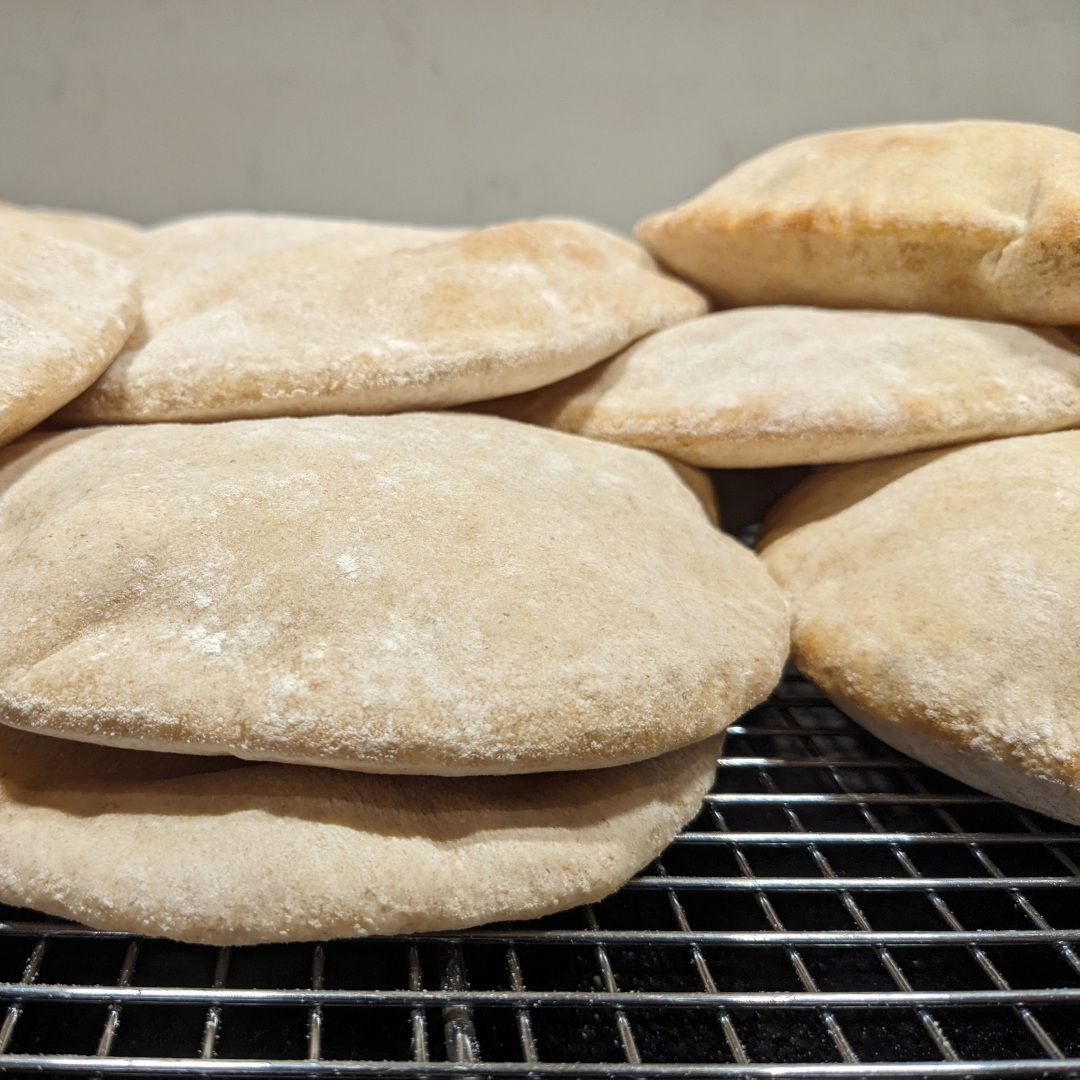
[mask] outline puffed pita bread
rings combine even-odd
[[[0,721],[43,733],[123,746],[391,772],[460,775],[590,768],[638,760],[706,738],[765,697],[778,679],[787,648],[787,616],[778,591],[754,555],[715,529],[697,497],[668,463],[654,455],[490,417],[446,413],[335,417],[106,428],[34,437],[0,454],[0,555],[4,568],[0,609]]]
[[[0,201],[0,224],[40,233],[58,239],[80,243],[103,251],[126,264],[134,262],[142,252],[143,230],[135,224],[108,216],[75,211],[24,207]]]
[[[1080,425],[1080,350],[1056,330],[1033,330],[1005,324],[911,313],[837,311],[817,308],[766,307],[729,310],[685,323],[645,338],[608,362],[549,387],[489,403],[483,410],[600,439],[653,449],[702,467],[739,468],[834,462],[878,457],[930,446]]]
[[[480,229],[449,241],[289,276],[161,330],[143,349],[125,354],[59,418],[66,423],[229,419],[243,417],[385,412],[447,406],[532,389],[593,365],[646,333],[704,313],[705,301],[694,291],[647,268],[634,246],[597,228],[574,222],[534,221]]]
[[[819,134],[785,143],[745,163],[689,202],[640,222],[635,234],[667,267],[708,290],[723,305],[794,304],[929,311],[957,316],[1053,325],[1080,321],[1080,134],[1038,125],[983,121],[902,125]]]
[[[99,929],[226,945],[456,929],[495,920],[531,918],[602,898],[657,856],[696,811],[712,780],[720,744],[717,737],[640,763],[602,770],[517,777],[432,778],[379,776],[334,770],[90,747],[0,727],[0,900],[70,918]]]
[[[815,475],[781,501],[769,516],[762,544],[764,562],[787,594],[791,608],[793,661],[847,712],[884,741],[969,784],[1054,817],[1080,824],[1080,483],[1080,432],[1062,432],[983,443],[828,469]]]
[[[72,399],[103,371],[118,352],[137,319],[140,298],[132,275],[117,261],[101,251],[9,225],[0,214],[0,443],[10,442]]]
[[[392,225],[318,217],[248,213],[223,213],[192,216],[165,223],[147,231],[137,269],[144,302],[140,324],[125,350],[144,347],[148,340],[167,326],[295,273],[326,269],[363,258],[424,246],[462,236],[465,230]]]

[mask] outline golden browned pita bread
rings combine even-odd
[[[655,857],[697,810],[712,779],[720,743],[716,738],[646,761],[610,769],[516,777],[431,778],[379,776],[333,770],[91,747],[0,727],[0,900],[77,920],[99,929],[164,936],[222,945],[454,929],[495,920],[531,918],[603,897]]]
[[[0,202],[0,224],[40,233],[58,239],[76,242],[101,250],[130,266],[142,252],[143,230],[135,224],[103,215],[54,209],[21,207],[10,203]]]
[[[9,216],[0,214],[0,443],[8,442],[40,422],[90,384],[109,364],[130,332],[138,315],[139,295],[131,274],[117,261],[101,251],[7,224]]]
[[[764,562],[787,594],[791,608],[793,660],[847,712],[884,741],[969,784],[1057,818],[1080,823],[1080,507],[1080,431],[1001,440],[828,469],[796,488],[770,513],[762,543]]]
[[[291,275],[163,329],[145,347],[120,357],[100,380],[61,414],[62,423],[227,419],[242,417],[384,412],[453,405],[533,388],[593,365],[646,333],[703,313],[706,302],[694,291],[649,269],[634,246],[599,229],[576,222],[537,221],[480,229],[446,242]]]
[[[651,448],[702,467],[735,468],[820,463],[864,459],[972,439],[1051,430],[1080,424],[1080,350],[1056,330],[1035,330],[1004,324],[911,313],[837,311],[817,308],[762,307],[730,310],[678,325],[640,341],[610,361],[554,385],[480,406],[485,411],[609,441]]]
[[[637,226],[636,235],[665,265],[708,290],[722,305],[795,304],[911,310],[1051,325],[1080,321],[1080,135],[1056,128],[1006,122],[965,121],[939,124],[916,124],[833,132],[787,142],[743,164],[701,194],[676,209],[648,217]]]
[[[489,417],[436,413],[110,428],[32,437],[0,454],[0,557],[4,566],[5,603],[0,606],[0,720],[44,733],[135,748],[218,754],[373,771],[454,775],[592,768],[642,759],[710,736],[769,693],[787,653],[787,617],[779,593],[754,555],[715,529],[699,500],[669,463],[654,455]]]

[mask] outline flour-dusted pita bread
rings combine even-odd
[[[651,861],[695,813],[712,780],[720,744],[716,738],[642,762],[610,769],[518,777],[389,777],[321,769],[91,747],[0,727],[0,900],[74,919],[100,929],[224,945],[454,929],[496,920],[530,918],[602,898]]]
[[[767,518],[763,559],[790,598],[794,661],[850,714],[884,741],[972,785],[1057,818],[1080,823],[1080,475],[1080,432],[1059,432],[972,445],[823,470],[789,494]]]
[[[66,423],[225,419],[242,417],[384,412],[453,405],[534,388],[593,365],[646,333],[703,313],[706,302],[694,291],[651,270],[630,243],[579,222],[537,221],[490,227],[438,244],[295,274],[162,329],[144,348],[121,356],[101,379],[61,415]]]
[[[118,352],[138,317],[139,297],[132,275],[117,261],[99,250],[8,225],[0,214],[0,443],[8,442],[40,422],[90,384],[103,371]]]
[[[194,215],[147,230],[137,267],[143,298],[142,320],[125,349],[141,348],[155,334],[174,323],[193,316],[226,301],[297,273],[322,270],[376,255],[425,246],[461,236],[465,230],[389,225],[339,219],[248,213]]]
[[[766,307],[730,310],[678,325],[637,343],[612,360],[555,385],[487,404],[483,410],[600,439],[654,449],[703,467],[740,468],[859,460],[972,439],[1051,430],[1080,424],[1080,350],[1056,330],[1037,331],[1010,325],[911,313],[853,312],[808,308]]]
[[[1080,321],[1080,134],[1029,124],[962,120],[954,123],[902,125],[815,135],[781,145],[740,166],[688,203],[640,222],[636,235],[664,264],[705,288],[723,305],[785,303],[914,310],[1051,325]]]
[[[58,239],[80,243],[103,251],[126,264],[134,262],[142,252],[143,230],[135,224],[108,216],[73,211],[23,207],[0,201],[0,225],[25,229]]]
[[[787,618],[779,593],[754,555],[715,529],[695,494],[659,456],[489,417],[439,413],[109,428],[34,437],[0,454],[0,721],[50,734],[135,748],[218,754],[377,771],[456,775],[590,768],[642,759],[710,736],[770,692],[787,652]]]

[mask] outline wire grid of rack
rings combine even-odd
[[[1040,1076],[1080,1074],[1080,830],[979,794],[886,748],[843,716],[814,687],[791,673],[768,701],[731,728],[714,787],[698,816],[659,859],[608,900],[531,923],[505,924],[452,934],[221,949],[101,933],[15,909],[0,909],[0,1068],[15,1076],[43,1071],[92,1076],[111,1074],[668,1077]]]

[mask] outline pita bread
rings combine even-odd
[[[0,215],[0,443],[9,442],[44,419],[83,390],[107,367],[132,329],[138,314],[139,295],[131,274],[117,261],[97,250],[8,225]]]
[[[706,191],[676,209],[649,217],[638,225],[635,236],[668,267],[708,290],[722,305],[793,304],[927,311],[950,315],[1053,325],[1080,321],[1080,134],[1039,125],[963,120],[955,123],[903,125],[820,134],[783,144],[739,166]]]
[[[696,811],[712,780],[719,748],[716,738],[646,761],[611,769],[510,778],[387,777],[310,768],[88,747],[0,727],[0,901],[39,909],[105,930],[173,937],[187,941],[223,945],[456,929],[495,920],[531,918],[602,898],[655,858]]]
[[[764,562],[785,591],[791,607],[793,657],[798,666],[854,718],[886,742],[971,785],[1056,818],[1080,824],[1080,482],[1080,432],[1062,432],[978,444],[823,470],[791,493],[770,514],[762,543]]]
[[[654,449],[702,467],[739,468],[858,460],[973,439],[1051,430],[1080,424],[1080,350],[1056,330],[1037,331],[1004,324],[907,313],[833,311],[813,308],[764,307],[732,310],[684,323],[640,341],[612,360],[555,385],[488,404],[483,410],[608,441]]]
[[[754,555],[715,529],[697,498],[668,463],[653,455],[489,417],[440,413],[95,429],[30,438],[0,455],[0,555],[4,568],[0,626],[0,720],[43,733],[126,747],[327,765],[370,771],[453,775],[581,769],[640,760],[712,735],[766,696],[778,678],[787,648],[787,618],[780,595]]]
[[[126,264],[132,263],[142,251],[143,232],[140,227],[132,223],[104,215],[40,208],[27,208],[0,201],[0,224],[42,234],[57,239],[75,242],[103,251]]]
[[[59,417],[64,423],[194,420],[337,413],[376,413],[454,405],[533,388],[593,365],[646,333],[703,313],[706,302],[689,288],[647,269],[631,244],[582,223],[545,221],[518,223],[478,230],[439,244],[292,275],[165,328],[142,349],[119,358],[105,375]]]
[[[414,227],[302,216],[237,213],[198,215],[157,226],[146,233],[137,271],[144,299],[141,323],[125,349],[142,348],[151,337],[173,323],[190,318],[219,304],[296,273],[325,269],[376,255],[425,246],[464,235],[464,230]]]

